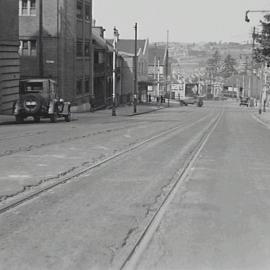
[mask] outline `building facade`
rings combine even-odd
[[[1,0],[0,3],[0,64],[0,114],[11,114],[14,101],[17,99],[19,88],[19,65],[18,48],[19,44],[18,27],[19,27],[18,20],[18,0]]]
[[[58,95],[70,101],[78,110],[83,109],[88,109],[90,97],[93,93],[92,36],[92,0],[52,0],[48,1],[42,0],[19,0],[19,29],[20,47],[19,51],[21,63],[21,78],[27,78],[34,77],[51,78],[57,81],[58,87]]]
[[[135,44],[134,40],[126,39],[119,39],[117,43],[117,47],[118,53],[122,58],[121,67],[121,77],[122,75],[121,84],[121,94],[123,102],[129,102],[133,95],[134,91],[134,82],[135,50]],[[147,91],[148,85],[148,54],[149,42],[147,39],[137,40],[137,75],[138,87],[137,85],[138,93],[138,97],[139,101],[142,100],[146,100]]]
[[[113,55],[114,49],[113,45],[112,40],[105,40],[104,35],[105,29],[100,26],[94,26],[92,31],[93,47],[93,67],[94,73],[93,104],[96,109],[105,107],[106,106],[111,106],[112,102],[113,83]],[[116,103],[118,104],[123,102],[122,97],[122,86],[121,82],[122,76],[122,64],[123,58],[116,52],[116,74],[115,81],[116,99]]]
[[[148,77],[151,84],[148,90],[150,95],[152,96],[156,96],[165,95],[167,89],[168,92],[168,88],[169,86],[167,81],[166,83],[166,76],[169,76],[171,72],[171,65],[169,59],[168,50],[166,45],[152,45],[149,47],[148,62]]]

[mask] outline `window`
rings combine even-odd
[[[85,56],[90,56],[90,44],[91,43],[87,42],[85,44]]]
[[[36,0],[19,0],[19,15],[22,16],[36,16]]]
[[[104,52],[100,51],[95,51],[94,56],[94,63],[97,64],[103,64],[105,61],[104,56]]]
[[[31,16],[36,15],[36,0],[30,0],[30,14]]]
[[[90,14],[91,16],[90,11],[90,7],[87,3],[85,6],[85,20],[90,21]]]
[[[96,50],[94,53],[94,63],[97,64],[98,64],[98,53]]]
[[[22,41],[22,55],[29,55],[29,49],[28,45],[29,45],[28,41]]]
[[[89,93],[90,89],[89,88],[89,78],[86,78],[85,81],[85,93]]]
[[[26,0],[22,0],[22,14],[20,15],[24,16],[28,15],[28,1]]]
[[[36,56],[37,54],[37,45],[36,40],[20,40],[19,55],[24,56]]]
[[[32,56],[36,56],[37,54],[36,41],[35,40],[31,40],[30,43],[30,55]]]
[[[101,64],[105,63],[104,52],[100,51],[95,51],[94,54],[94,63],[97,64]]]
[[[77,18],[82,19],[83,17],[83,6],[81,1],[77,1]]]
[[[81,95],[82,93],[82,79],[77,79],[76,86],[76,95]]]
[[[77,47],[76,51],[78,51],[76,53],[77,57],[82,57],[83,55],[83,43],[80,41],[77,42]]]

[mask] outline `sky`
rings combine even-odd
[[[251,39],[251,35],[252,27],[259,25],[259,20],[263,17],[262,13],[249,13],[250,23],[246,23],[244,19],[246,10],[270,10],[270,0],[93,0],[93,16],[96,21],[96,26],[103,26],[106,30],[105,35],[107,39],[113,37],[113,28],[114,26],[119,30],[120,38],[134,38],[134,26],[136,21],[138,24],[138,38],[149,38],[150,42],[166,41],[167,37],[167,31],[169,31],[169,41],[172,42],[217,42],[221,41],[226,42],[230,41],[237,42],[245,42]]]

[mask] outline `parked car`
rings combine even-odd
[[[20,85],[19,98],[14,104],[13,112],[17,123],[22,123],[26,117],[33,117],[35,122],[40,122],[40,118],[49,118],[52,122],[56,122],[57,118],[63,117],[67,123],[71,120],[70,102],[66,102],[61,98],[57,97],[56,81],[49,79],[29,79],[20,81]]]
[[[240,106],[242,106],[243,105],[248,107],[249,105],[249,98],[247,97],[243,97],[241,98],[240,99]]]

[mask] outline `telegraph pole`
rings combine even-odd
[[[160,91],[160,60],[158,57],[158,67],[157,82],[157,95],[159,99]]]
[[[44,74],[43,63],[43,0],[40,0],[39,3],[39,74],[42,79]]]
[[[115,102],[116,90],[116,44],[118,40],[119,34],[118,35],[118,31],[115,26],[114,29],[114,33],[113,50],[113,85],[112,102],[112,116],[116,116],[116,106]]]
[[[254,62],[254,56],[255,40],[256,35],[255,32],[255,27],[253,27],[252,40],[252,46],[251,61],[251,76],[250,85],[251,85],[249,89],[249,98],[251,97],[253,85],[254,81],[253,83],[253,78]]]
[[[133,103],[134,107],[134,113],[138,112],[137,111],[137,23],[135,23],[135,48],[134,55],[135,53],[134,60],[134,99]]]
[[[165,87],[167,88],[165,88],[168,100],[168,107],[170,107],[170,93],[168,91],[168,66],[169,66],[168,64],[169,52],[168,48],[169,44],[169,32],[167,29],[167,38],[166,53],[166,68],[165,83]]]

